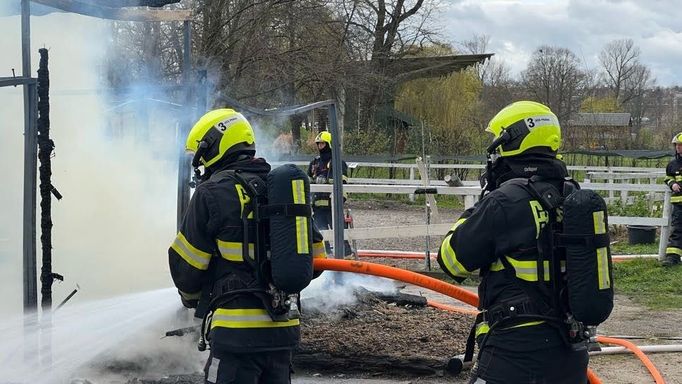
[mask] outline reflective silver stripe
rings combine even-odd
[[[207,269],[211,258],[211,254],[200,250],[192,246],[181,232],[179,232],[176,237],[171,247],[174,250],[189,264],[198,269],[203,270]]]
[[[476,381],[472,384],[486,384],[487,382],[487,381],[479,377],[478,377]]]
[[[219,240],[217,240],[217,245],[222,257],[227,260],[235,262],[243,262],[243,242],[230,242]],[[249,247],[249,255],[253,260],[254,256],[254,244],[250,242]]]
[[[308,237],[308,218],[301,216],[295,216],[296,226],[297,253],[302,254],[310,254],[310,249]],[[292,180],[292,189],[293,199],[295,204],[305,204],[305,186],[303,180]]]
[[[207,379],[206,377],[207,382],[211,383],[215,383],[217,382],[217,378],[220,361],[218,358],[212,357],[212,358],[207,374]]]

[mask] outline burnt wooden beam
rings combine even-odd
[[[36,3],[59,9],[63,11],[106,19],[124,21],[154,21],[158,22],[169,21],[182,21],[191,20],[192,15],[190,10],[172,10],[150,9],[135,9],[117,8],[98,5],[80,0],[30,0]]]

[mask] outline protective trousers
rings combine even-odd
[[[565,346],[524,352],[507,350],[496,346],[486,346],[481,354],[469,384],[587,384],[587,369],[589,357],[587,351],[574,351]]]
[[[333,222],[332,217],[331,208],[325,207],[315,207],[313,210],[313,221],[316,226],[320,231],[334,228],[333,227]],[[344,239],[344,256],[351,256],[353,251],[348,241]],[[327,254],[331,254],[332,252],[329,242],[325,241],[324,243]]]
[[[212,350],[204,370],[206,384],[291,384],[291,366],[292,352],[288,350],[273,351],[254,353],[226,353]]]
[[[682,204],[672,204],[672,218],[669,238],[666,250],[666,255],[676,257],[678,260],[682,253]]]

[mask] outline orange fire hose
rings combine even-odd
[[[480,312],[478,311],[449,305],[437,302],[431,300],[427,300],[427,305],[436,308],[448,311],[461,313],[475,316]]]
[[[478,296],[474,293],[445,282],[413,272],[379,264],[363,262],[352,260],[330,259],[314,259],[314,270],[329,270],[359,273],[390,278],[433,290],[461,301],[473,306],[478,307]],[[590,384],[601,384],[601,382],[592,371],[588,368],[588,378],[590,378]]]
[[[587,370],[587,374],[588,380],[590,384],[602,384],[602,382],[591,369],[588,368]]]
[[[330,259],[314,259],[314,268],[317,270],[330,270],[359,273],[389,278],[405,282],[433,290],[466,303],[475,307],[478,307],[478,296],[474,293],[437,279],[402,269],[379,264],[352,260]]]
[[[358,250],[358,257],[363,258],[382,258],[401,259],[405,259],[424,260],[425,256],[424,252],[389,251],[364,250]],[[632,257],[624,256],[612,256],[612,260],[614,263],[619,262],[625,262],[633,259]],[[436,257],[434,252],[431,257],[433,259]]]
[[[642,362],[649,371],[653,377],[656,384],[664,384],[665,382],[662,376],[653,363],[636,345],[626,340],[602,336],[597,336],[596,340],[601,343],[609,344],[613,344],[622,346],[628,349],[634,353]]]

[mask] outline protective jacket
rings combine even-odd
[[[674,159],[667,164],[666,171],[666,175],[664,179],[665,183],[672,189],[673,185],[677,183],[682,187],[682,156],[676,154]],[[682,191],[680,192],[672,192],[671,202],[676,205],[682,203]]]
[[[169,262],[172,278],[184,302],[194,307],[200,298],[205,299],[207,292],[216,294],[214,290],[235,290],[252,288],[256,284],[254,272],[243,260],[243,223],[241,215],[250,200],[243,186],[230,177],[212,177],[198,185],[192,197],[176,238],[169,249]],[[240,294],[214,311],[211,323],[211,346],[213,350],[235,353],[248,353],[296,348],[300,337],[299,320],[295,319],[282,322],[274,322],[268,314],[261,299],[250,294]],[[264,180],[271,167],[264,159],[249,158],[228,164],[216,172],[214,176],[222,170],[234,170],[248,177],[258,177]],[[321,234],[313,228],[313,239],[314,257],[325,257]],[[255,239],[255,223],[249,222],[250,239]],[[199,307],[205,307],[207,303],[198,303]],[[197,311],[196,316],[203,316]],[[252,242],[248,248],[253,249]]]
[[[333,171],[331,161],[331,151],[327,150],[314,158],[309,164],[308,169],[308,175],[311,179],[312,183],[321,184],[333,183]],[[312,203],[314,208],[331,208],[331,204],[330,193],[322,192],[315,192],[312,197]],[[342,161],[342,180],[345,184],[347,180],[347,171],[348,167],[345,161]]]
[[[522,314],[541,313],[544,307],[533,298],[539,298],[548,303],[552,302],[551,278],[548,263],[538,268],[538,238],[542,227],[548,223],[548,214],[537,200],[516,179],[498,180],[499,187],[485,196],[473,207],[465,211],[449,232],[442,243],[437,260],[443,270],[456,280],[462,280],[473,271],[479,269],[482,280],[479,286],[480,309],[484,311],[483,320],[476,327],[476,337],[484,335],[489,331],[491,325],[503,317],[513,315],[501,309],[510,307],[509,303],[517,303],[518,312]],[[508,327],[496,330],[487,341],[487,345],[498,346],[517,351],[529,351],[560,346],[563,342],[562,336],[554,326],[542,321],[519,321]],[[564,164],[559,161],[550,161],[543,172],[549,177],[545,180],[561,191],[567,171]],[[558,316],[560,313],[543,313],[547,316]],[[528,297],[527,292],[534,292],[534,297]]]

